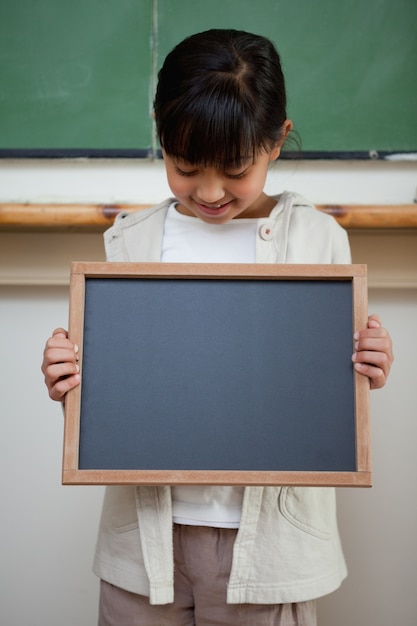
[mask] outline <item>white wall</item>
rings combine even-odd
[[[132,160],[99,160],[91,161],[81,159],[74,161],[57,160],[21,161],[3,161],[0,165],[0,202],[14,201],[19,202],[84,202],[155,203],[170,195],[166,180],[162,161]],[[265,191],[272,194],[284,190],[294,190],[318,203],[399,204],[413,202],[417,195],[417,170],[415,162],[399,162],[377,161],[351,162],[293,161],[278,160],[271,170]]]
[[[339,490],[339,523],[350,575],[339,591],[322,600],[320,604],[321,626],[414,626],[417,622],[416,570],[417,566],[417,545],[415,537],[417,525],[417,460],[415,452],[415,443],[417,435],[417,399],[415,358],[417,347],[417,290],[388,290],[376,289],[370,291],[370,307],[381,314],[386,325],[391,331],[395,345],[396,361],[387,388],[371,394],[371,405],[373,436],[373,464],[374,484],[370,490]]]
[[[0,623],[5,626],[89,626],[96,623],[97,583],[91,572],[91,564],[102,495],[102,488],[63,488],[60,483],[63,419],[61,407],[48,399],[41,374],[40,365],[44,342],[54,325],[67,324],[67,292],[66,288],[32,287],[2,287],[0,291],[0,343],[2,356],[0,366],[1,410],[2,436],[0,442],[0,489],[1,497],[0,532],[1,575],[0,594]]]
[[[60,482],[63,420],[60,407],[48,399],[40,370],[44,341],[55,326],[67,324],[68,261],[104,258],[99,233],[0,233],[0,381],[3,436],[0,440],[0,489],[2,504],[0,519],[0,623],[9,626],[90,626],[96,622],[97,582],[90,571],[103,489],[96,487],[61,487]],[[351,232],[354,261],[370,263],[370,310],[380,313],[395,342],[396,361],[388,387],[372,393],[374,488],[339,490],[339,519],[350,575],[339,591],[320,601],[320,626],[414,626],[417,622],[417,596],[415,592],[417,507],[416,503],[417,461],[413,448],[417,435],[417,394],[415,356],[417,352],[417,230],[397,233]],[[141,162],[17,162],[0,162],[0,201],[103,202],[156,202],[168,195],[162,164]],[[413,163],[280,163],[270,177],[269,190],[294,189],[320,203],[412,203],[417,185],[417,170]]]

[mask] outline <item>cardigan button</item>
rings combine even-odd
[[[260,226],[259,230],[259,234],[261,238],[265,241],[269,241],[273,239],[273,229],[271,225],[269,224],[264,224]]]

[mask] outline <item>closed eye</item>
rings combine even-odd
[[[198,172],[198,170],[185,171],[176,166],[175,169],[176,173],[181,176],[187,177],[191,177],[197,174]]]
[[[245,177],[249,170],[249,168],[246,168],[246,169],[238,173],[234,174],[225,172],[225,176],[230,179],[240,179],[244,177]]]
[[[230,179],[240,179],[244,178],[247,173],[246,169],[245,171],[238,174],[227,174],[226,172],[225,176]]]

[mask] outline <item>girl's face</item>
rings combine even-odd
[[[180,204],[176,209],[181,213],[198,218],[205,222],[213,224],[224,224],[235,218],[255,218],[267,216],[275,203],[263,191],[270,162],[278,158],[281,146],[277,146],[269,152],[263,152],[258,155],[255,162],[249,160],[237,169],[223,170],[211,167],[196,166],[169,156],[164,151],[164,157],[169,187]]]

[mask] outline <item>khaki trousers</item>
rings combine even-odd
[[[166,605],[150,605],[147,597],[137,595],[101,581],[100,593],[99,626],[317,626],[316,609],[315,601],[287,604],[264,605],[252,604],[227,604],[226,599],[227,585],[231,568],[233,547],[237,530],[196,526],[174,525],[174,551],[175,565],[174,588],[175,598],[174,603]]]

